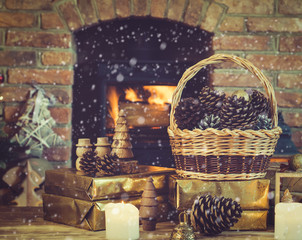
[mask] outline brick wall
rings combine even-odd
[[[226,53],[238,55],[251,61],[262,70],[274,86],[279,107],[283,112],[286,123],[292,128],[293,140],[297,147],[302,151],[302,16],[302,5],[300,0],[217,0],[213,1],[199,0],[47,0],[40,1],[31,0],[1,0],[0,5],[0,72],[4,77],[0,89],[0,125],[2,129],[5,122],[10,123],[15,121],[16,115],[30,88],[30,83],[38,83],[48,92],[53,93],[58,102],[49,110],[58,124],[54,130],[64,138],[67,146],[56,149],[49,149],[47,156],[49,160],[62,164],[70,165],[71,147],[71,129],[73,66],[76,62],[76,53],[73,42],[73,31],[85,26],[91,25],[101,21],[132,16],[152,16],[158,18],[166,18],[195,26],[214,33],[213,46],[214,53]],[[231,64],[225,64],[211,75],[215,86],[225,88],[230,91],[240,88],[260,86],[258,80],[245,71]],[[5,127],[1,132],[6,131],[10,130]]]

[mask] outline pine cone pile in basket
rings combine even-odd
[[[176,107],[174,117],[178,128],[183,129],[193,130],[197,128],[204,130],[208,128],[221,129],[226,128],[232,130],[236,129],[245,130],[251,129],[255,130],[268,129],[272,129],[272,122],[269,116],[271,116],[270,105],[269,100],[260,92],[256,90],[237,90],[230,97],[225,97],[225,93],[214,90],[207,86],[206,85],[199,93],[198,99],[188,98],[181,99],[179,103]]]
[[[227,230],[235,224],[241,216],[242,210],[239,204],[235,201],[230,198],[226,198],[222,197],[223,198],[214,197],[210,195],[205,195],[207,196],[202,196],[195,200],[192,207],[191,216],[191,222],[194,229],[198,231],[209,235],[213,235],[221,233],[223,231]]]
[[[203,106],[198,99],[196,99],[189,97],[191,98],[187,98],[181,99],[179,103],[175,109],[175,116],[176,122],[179,128],[182,129],[187,129],[191,130],[197,126],[200,120],[204,117]]]
[[[243,130],[248,129],[252,129],[256,121],[257,117],[256,112],[252,105],[248,94],[244,90],[240,90],[233,93],[232,97],[229,97],[223,102],[221,110],[219,113],[220,117],[220,123],[222,128],[227,128],[231,130],[235,129],[239,129]]]

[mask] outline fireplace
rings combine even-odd
[[[172,94],[182,74],[187,68],[203,58],[208,57],[211,53],[210,48],[212,35],[205,31],[176,22],[148,17],[142,18],[132,18],[103,22],[96,26],[81,30],[75,33],[78,57],[78,64],[75,69],[74,97],[73,110],[73,141],[76,142],[78,138],[89,137],[94,143],[97,137],[104,136],[112,137],[114,130],[114,124],[119,110],[123,109],[126,114],[134,155],[140,164],[163,166],[173,166],[170,146],[167,132]],[[187,85],[183,93],[184,96],[193,96],[205,84],[209,84],[206,79],[209,69],[204,69],[193,78]]]

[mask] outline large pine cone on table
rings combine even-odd
[[[213,198],[210,194],[205,196],[202,196],[195,200],[192,207],[191,216],[191,222],[194,229],[202,233],[210,235],[218,234],[223,231],[227,230],[235,224],[241,216],[242,210],[239,204],[235,201],[230,198],[225,198],[223,197],[219,198],[214,196]]]

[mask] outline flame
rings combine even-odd
[[[144,86],[143,88],[151,93],[151,95],[148,99],[149,104],[156,104],[163,105],[166,103],[170,103],[171,105],[172,99],[172,94],[176,87],[174,86]]]
[[[153,85],[149,85],[147,86],[143,86],[143,89],[150,92],[152,94],[151,95],[148,99],[148,103],[151,104],[163,105],[167,103],[171,105],[173,91],[175,90],[176,86],[165,86]],[[107,99],[109,103],[109,106],[108,111],[110,115],[114,121],[115,126],[116,125],[116,121],[118,117],[119,108],[118,104],[119,102],[119,98],[121,95],[121,93],[118,93],[117,88],[114,86],[108,86],[107,91]],[[139,95],[135,89],[129,88],[125,90],[125,99],[130,101],[133,102],[140,102],[145,101]]]
[[[107,99],[109,103],[109,106],[108,111],[110,115],[114,121],[115,126],[118,116],[119,109],[118,105],[118,101],[121,94],[119,94],[115,86],[109,86],[107,89]]]
[[[142,99],[138,97],[138,96],[135,90],[131,88],[129,88],[125,90],[125,99],[128,100],[132,102],[138,102],[142,101]]]

